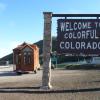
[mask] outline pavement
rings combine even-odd
[[[98,70],[72,70],[56,69],[51,71],[52,76],[51,77],[51,83],[53,87],[51,90],[43,90],[39,88],[42,86],[42,70],[38,71],[37,75],[36,73],[35,75],[34,72],[32,72],[28,74],[17,75],[14,71],[13,73],[13,66],[4,67],[0,68],[0,100],[100,100],[100,71]]]

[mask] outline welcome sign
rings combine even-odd
[[[72,54],[83,54],[87,55],[92,54],[100,54],[100,19],[58,19],[58,20],[57,24],[58,22],[57,37],[57,52],[61,54],[63,53]]]

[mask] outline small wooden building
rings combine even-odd
[[[17,48],[13,49],[13,62],[15,65],[15,69],[13,69],[17,72],[25,72],[32,71],[36,72],[38,68],[39,69],[40,68],[39,59],[39,49],[36,45],[32,44],[22,43],[24,44],[19,45]]]

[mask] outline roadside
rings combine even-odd
[[[36,74],[33,73],[20,75],[12,75],[10,71],[6,69],[7,70],[2,72],[0,69],[0,100],[35,100],[39,99],[37,100],[99,100],[100,96],[100,71],[98,70],[71,70],[59,69],[55,69],[51,71],[52,75],[51,79],[51,83],[53,87],[53,89],[49,91],[45,92],[44,92],[39,89],[42,84],[42,70],[38,71],[38,73]],[[6,73],[9,73],[7,76]]]

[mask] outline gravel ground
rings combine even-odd
[[[51,83],[53,87],[53,89],[49,91],[43,91],[38,88],[41,86],[42,72],[42,70],[38,71],[38,73],[36,74],[33,73],[20,75],[16,75],[16,73],[12,72],[12,67],[9,68],[4,68],[0,69],[0,100],[100,100],[100,70],[68,70],[58,69],[52,70],[52,74]]]

